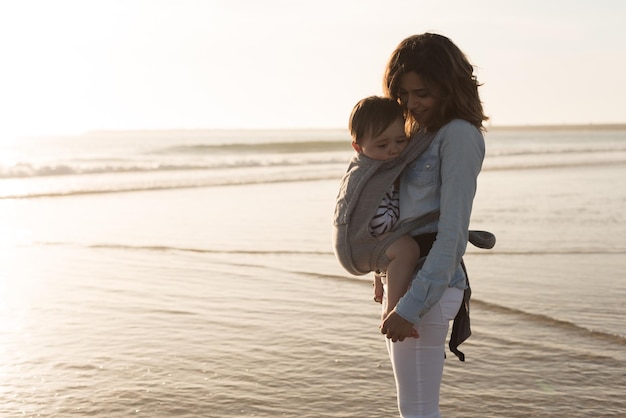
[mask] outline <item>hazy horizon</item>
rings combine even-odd
[[[270,127],[266,128],[169,128],[147,129],[101,129],[91,130],[75,133],[70,133],[23,135],[17,138],[57,137],[72,136],[84,136],[101,134],[158,133],[173,133],[182,132],[186,133],[203,132],[236,132],[240,131],[261,132],[291,132],[314,131],[340,131],[345,130],[348,135],[348,128],[336,127],[315,127],[277,128]],[[626,130],[626,123],[606,123],[598,124],[591,123],[587,124],[562,124],[556,125],[550,124],[538,125],[486,125],[486,130],[583,130],[592,128],[595,130]]]

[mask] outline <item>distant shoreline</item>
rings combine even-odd
[[[184,133],[219,132],[235,132],[239,131],[260,132],[274,132],[278,131],[289,132],[322,131],[347,131],[347,128],[337,127],[312,127],[306,128],[286,127],[284,128],[277,127],[273,128],[208,128],[204,129],[200,128],[188,129],[130,129],[120,130],[110,129],[88,131],[83,134],[104,134],[143,133]],[[626,130],[626,123],[606,123],[600,124],[590,123],[588,124],[569,124],[521,125],[487,125],[486,130]]]
[[[290,132],[296,133],[313,132],[342,132],[348,135],[348,128],[336,127],[312,127],[306,128],[286,127],[284,128],[195,128],[186,129],[182,128],[144,129],[104,129],[90,130],[78,133],[60,134],[62,133],[47,134],[18,135],[18,138],[38,138],[45,137],[49,138],[62,137],[93,136],[146,135],[152,136],[157,135],[163,135],[168,136],[174,134],[190,136],[200,135],[207,132],[220,133],[234,133],[239,132],[262,133],[276,133],[280,132],[284,135]],[[485,126],[487,132],[492,131],[606,131],[614,130],[621,131],[626,130],[626,123],[589,123],[587,124],[557,124],[535,125],[489,125]]]
[[[626,130],[626,123],[600,124],[588,123],[590,124],[562,124],[532,125],[495,125],[486,127],[487,131],[494,130],[504,131],[509,130],[517,130],[515,131],[523,130],[527,131],[550,130]]]

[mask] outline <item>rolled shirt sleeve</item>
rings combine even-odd
[[[484,139],[480,131],[468,122],[460,120],[454,120],[438,131],[443,137],[440,143],[440,214],[436,239],[422,267],[413,281],[409,290],[400,300],[395,309],[400,316],[414,324],[418,324],[423,316],[440,300],[446,288],[450,286],[453,276],[458,273],[462,274],[460,263],[467,245],[469,224],[473,201],[477,186],[477,177],[481,169],[485,151]]]

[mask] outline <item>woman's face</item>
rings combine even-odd
[[[420,126],[428,127],[429,121],[433,120],[433,115],[438,105],[438,101],[434,95],[434,92],[429,89],[418,74],[414,72],[409,72],[400,76],[398,87],[398,96],[401,102],[408,110]]]

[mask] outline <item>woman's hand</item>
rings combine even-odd
[[[417,331],[413,328],[413,324],[400,316],[393,310],[384,320],[381,326],[381,333],[386,335],[386,337],[394,342],[399,341],[403,341],[405,338],[410,337],[419,338]]]

